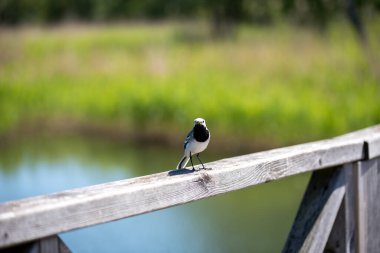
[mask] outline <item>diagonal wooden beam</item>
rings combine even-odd
[[[354,163],[344,165],[344,169],[346,185],[345,195],[342,202],[325,248],[324,252],[345,253],[351,253],[355,252],[355,248],[357,243],[355,236],[356,232],[355,231],[357,226],[356,223],[355,218],[357,210],[355,205],[356,201],[356,195],[355,182],[354,171],[356,167]]]
[[[312,172],[313,173],[302,201],[284,248],[282,252],[312,252],[314,253],[323,252],[328,239],[343,198],[345,193],[345,173],[343,167],[332,169]]]

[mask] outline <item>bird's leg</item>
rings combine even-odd
[[[195,170],[192,160],[192,155],[190,151],[190,159],[192,167],[192,170],[195,171]]]
[[[200,159],[199,157],[199,153],[196,155],[198,159],[202,165],[203,169],[207,169],[209,168],[205,168],[204,164],[203,163]]]

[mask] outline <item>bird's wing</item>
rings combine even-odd
[[[186,149],[186,146],[193,137],[193,130],[191,130],[188,134],[184,142],[184,149]]]

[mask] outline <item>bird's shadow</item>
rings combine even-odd
[[[176,170],[172,170],[168,172],[168,175],[171,176],[179,175],[188,174],[196,172],[196,170],[184,169],[174,169]]]
[[[168,172],[168,175],[171,176],[179,175],[188,174],[201,171],[204,170],[212,170],[212,168],[198,168],[196,169],[175,169]]]

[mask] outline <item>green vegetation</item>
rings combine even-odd
[[[234,38],[226,40],[213,40],[208,38],[207,32],[200,24],[132,24],[105,26],[67,26],[48,28],[22,28],[0,31],[0,134],[5,134],[26,121],[65,119],[68,125],[72,120],[90,124],[102,123],[148,132],[148,128],[158,132],[168,128],[172,133],[183,132],[194,118],[200,116],[204,117],[215,134],[226,135],[233,134],[241,138],[249,138],[258,143],[268,143],[268,146],[282,145],[327,137],[375,124],[380,122],[379,98],[380,86],[376,74],[349,25],[342,23],[335,23],[323,34],[309,30],[287,26],[263,27],[240,26]],[[380,22],[371,22],[367,27],[371,49],[371,59],[380,59]]]

